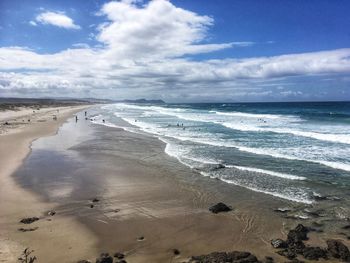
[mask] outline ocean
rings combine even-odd
[[[299,103],[207,103],[185,104],[132,104],[120,103],[101,106],[93,115],[93,122],[97,124],[121,128],[131,132],[146,133],[157,137],[166,144],[165,150],[167,154],[176,158],[185,165],[198,172],[199,176],[207,176],[254,191],[297,202],[309,204],[323,200],[336,200],[350,201],[350,102],[301,102]]]

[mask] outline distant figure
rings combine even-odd
[[[104,118],[103,120],[102,120],[104,124],[105,122]]]
[[[77,123],[78,120],[78,116],[76,114],[75,119]]]
[[[185,130],[185,127],[183,127],[183,130]]]
[[[137,120],[135,118],[135,122],[137,122]]]
[[[179,127],[179,123],[177,123],[177,127]]]
[[[86,118],[85,116],[85,120],[88,120],[87,116]]]
[[[57,116],[55,114],[53,117],[53,120],[57,121],[55,120],[57,120]]]
[[[30,122],[30,119],[28,119],[28,122]]]
[[[87,116],[87,111],[85,111],[85,116]]]
[[[181,125],[183,128],[183,123]]]

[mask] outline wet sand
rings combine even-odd
[[[46,220],[41,221],[40,229],[34,232],[28,233],[19,232],[17,229],[24,226],[19,224],[19,220],[25,217],[40,216],[57,204],[45,202],[41,196],[27,188],[22,188],[16,183],[11,175],[22,163],[23,161],[30,152],[30,146],[33,140],[46,136],[54,135],[59,127],[71,116],[87,106],[73,106],[71,107],[59,107],[42,109],[39,113],[33,113],[33,109],[24,109],[15,111],[7,111],[1,112],[0,119],[1,122],[0,149],[0,262],[16,262],[22,251],[27,247],[34,249],[38,248],[46,252],[39,262],[59,262],[60,255],[59,250],[66,249],[68,257],[77,257],[77,253],[82,251],[68,250],[70,246],[78,246],[80,240],[85,239],[87,244],[93,244],[95,241],[94,237],[85,227],[81,225],[72,217],[61,217],[57,219],[57,224],[54,229]],[[50,261],[45,261],[45,255],[50,255]],[[4,121],[8,121],[10,124],[3,127]],[[57,115],[57,120],[53,120],[53,115]],[[26,122],[22,123],[23,118]],[[32,121],[27,122],[28,118]]]
[[[28,245],[35,250],[39,260],[45,258],[45,262],[56,262],[62,256],[61,262],[75,262],[79,259],[88,259],[93,262],[99,252],[124,252],[127,262],[182,262],[193,255],[207,254],[214,251],[228,251],[239,250],[252,252],[260,259],[270,255],[278,262],[284,262],[285,258],[279,257],[271,247],[270,240],[277,237],[285,238],[288,230],[300,223],[309,224],[317,219],[299,220],[286,218],[273,210],[279,207],[291,207],[304,210],[305,206],[252,191],[203,176],[178,162],[164,153],[164,144],[154,137],[132,133],[120,129],[107,127],[94,124],[81,118],[77,123],[72,119],[61,127],[57,135],[37,140],[33,143],[32,152],[15,175],[16,182],[37,196],[49,206],[41,206],[41,213],[47,209],[53,209],[58,213],[47,221],[47,217],[32,224],[40,228],[36,231],[17,234],[17,238],[27,236]],[[85,229],[86,237],[79,236],[79,244],[62,244],[51,231],[61,232],[61,218],[70,218],[71,236],[76,234],[76,227]],[[336,232],[311,233],[309,243],[324,246],[326,238],[335,237],[347,241],[345,236],[340,235]],[[217,214],[210,213],[207,208],[218,202],[223,202],[233,207],[233,212]],[[40,246],[44,241],[47,246],[55,246],[55,250],[48,253],[46,248]],[[39,233],[47,234],[43,239],[37,240]],[[172,249],[179,249],[180,255],[175,256]],[[17,228],[19,215],[13,224]],[[33,211],[28,211],[28,215],[34,216]],[[96,197],[99,202],[91,202]]]

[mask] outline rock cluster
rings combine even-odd
[[[270,244],[277,249],[281,249],[277,253],[287,258],[293,262],[299,262],[296,257],[299,255],[303,256],[306,260],[317,260],[322,259],[327,260],[331,258],[336,258],[346,262],[350,262],[350,254],[349,250],[341,241],[335,240],[327,240],[327,248],[325,248],[310,246],[305,245],[303,241],[308,239],[307,235],[310,230],[306,227],[300,224],[294,229],[290,230],[287,236],[287,240],[285,241],[281,239],[273,239]]]

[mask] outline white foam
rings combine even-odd
[[[255,154],[261,155],[265,155],[273,157],[278,158],[293,160],[303,161],[321,164],[332,168],[337,169],[348,171],[350,171],[350,164],[328,161],[312,159],[304,158],[300,158],[295,156],[277,153],[272,151],[268,149],[261,149],[248,147],[240,146],[236,146],[239,150]]]
[[[278,153],[276,150],[274,150],[263,148],[255,148],[243,146],[237,144],[231,141],[221,140],[221,142],[219,138],[199,137],[196,133],[197,137],[191,137],[189,133],[184,132],[176,134],[165,133],[160,131],[159,126],[158,129],[155,125],[139,121],[135,122],[132,118],[122,118],[126,121],[131,124],[140,127],[144,131],[148,133],[154,134],[158,136],[165,136],[177,139],[181,141],[190,141],[196,143],[209,145],[219,147],[224,147],[235,148],[239,150],[255,154],[262,155],[267,155],[272,157],[293,160],[303,161],[321,164],[332,168],[341,170],[350,171],[350,164],[343,163],[323,160],[313,159],[307,158],[303,158],[291,155]]]
[[[283,128],[285,129],[270,127],[262,127],[250,125],[251,124],[232,122],[226,122],[221,124],[226,127],[231,129],[243,131],[262,132],[270,132],[284,134],[293,134],[291,135],[306,137],[318,140],[333,142],[338,143],[350,144],[350,135],[348,134],[323,133],[314,132],[306,131],[302,131],[289,128]]]
[[[254,187],[244,185],[240,185],[240,184],[232,180],[225,179],[219,178],[223,181],[227,183],[233,184],[249,189],[253,191],[267,194],[284,199],[292,201],[302,203],[311,204],[314,202],[305,196],[299,196],[283,194],[281,193],[264,190],[258,189]]]
[[[249,171],[252,172],[265,174],[282,178],[286,179],[295,180],[306,180],[307,178],[299,176],[282,173],[272,171],[268,170],[261,169],[248,167],[237,166],[229,165],[225,166],[227,167],[234,168],[245,171]]]
[[[265,114],[256,114],[240,112],[222,112],[214,111],[210,111],[208,112],[214,113],[218,115],[230,116],[237,117],[258,118],[261,119],[267,118],[265,119],[277,119],[282,117],[281,115]],[[285,117],[284,115],[283,117]]]
[[[281,193],[258,189],[256,187],[248,186],[244,184],[242,184],[233,180],[227,179],[220,177],[213,176],[213,175],[207,172],[200,172],[200,174],[206,177],[215,178],[219,179],[224,182],[242,187],[253,191],[262,193],[270,195],[284,199],[296,202],[308,204],[312,204],[314,202],[306,196],[306,193],[300,193],[299,195],[291,194],[283,194]]]

